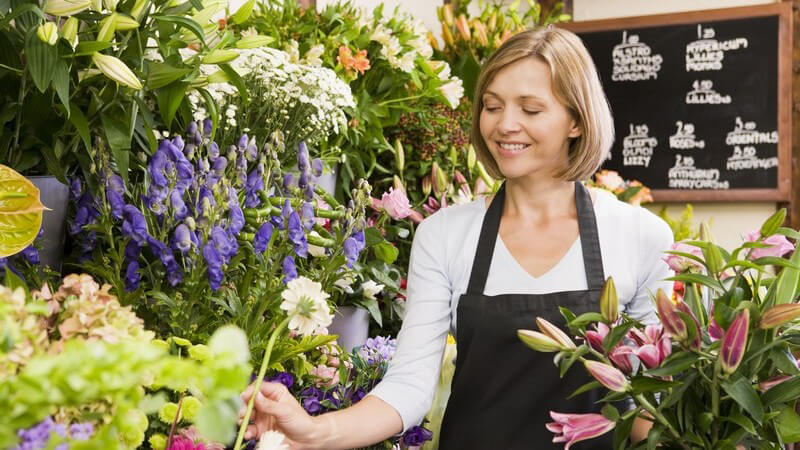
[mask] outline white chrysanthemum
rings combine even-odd
[[[262,434],[259,440],[257,450],[289,450],[289,445],[285,440],[285,436],[278,431],[270,430]]]
[[[458,78],[453,78],[449,81],[438,88],[441,93],[445,97],[452,109],[454,109],[458,107],[460,100],[464,94],[464,89],[462,84],[462,80]]]
[[[281,294],[283,301],[279,307],[292,316],[287,327],[303,335],[310,335],[318,328],[327,327],[332,322],[332,316],[327,301],[329,294],[323,292],[321,284],[311,280],[303,275],[289,282],[286,289]]]
[[[374,299],[376,295],[382,291],[385,286],[381,284],[377,284],[374,280],[369,280],[362,283],[362,288],[364,297],[370,299]]]

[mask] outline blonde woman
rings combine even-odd
[[[579,181],[595,173],[613,142],[614,123],[594,65],[578,36],[553,27],[522,32],[509,39],[483,66],[475,96],[472,135],[477,154],[492,176],[506,180],[495,197],[441,210],[424,221],[417,230],[411,253],[406,317],[398,337],[398,348],[385,379],[362,401],[348,409],[311,418],[280,384],[266,383],[257,398],[255,424],[248,429],[251,436],[274,427],[290,438],[293,448],[341,449],[367,446],[419,424],[430,407],[448,331],[457,337],[456,369],[440,435],[441,450],[560,448],[546,428],[550,411],[566,413],[598,412],[589,393],[566,401],[569,394],[589,379],[583,371],[575,367],[561,380],[551,355],[528,350],[516,337],[516,329],[530,328],[538,315],[563,327],[560,305],[578,314],[599,309],[597,303],[606,277],[613,276],[624,312],[646,323],[657,320],[648,294],[660,288],[670,291],[669,270],[660,257],[673,241],[668,225],[644,209],[618,202],[613,195],[587,191]],[[576,448],[610,448],[609,436],[580,444]],[[637,439],[647,433],[646,421],[640,419],[633,432]]]

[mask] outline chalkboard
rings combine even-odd
[[[779,4],[563,24],[581,37],[595,62],[614,115],[616,140],[603,167],[617,171],[625,178],[638,180],[652,189],[655,201],[732,201],[741,200],[788,201],[790,197],[791,151],[791,4]]]

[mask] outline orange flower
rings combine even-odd
[[[347,70],[352,64],[353,59],[353,55],[349,47],[341,45],[338,50],[337,62],[341,65]]]
[[[221,31],[225,29],[227,25],[227,20],[226,18],[222,18],[218,20],[218,30]]]
[[[356,69],[362,76],[366,70],[370,69],[371,65],[369,60],[367,57],[367,52],[364,48],[364,50],[359,50],[356,55],[353,61],[352,68]]]

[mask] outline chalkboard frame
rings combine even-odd
[[[655,202],[721,202],[744,201],[766,201],[787,202],[791,200],[792,168],[791,148],[792,144],[792,44],[792,3],[783,2],[769,4],[730,8],[609,19],[563,23],[558,26],[576,33],[602,31],[608,31],[671,25],[704,24],[714,21],[778,16],[778,97],[777,123],[778,127],[778,169],[777,184],[776,188],[756,189],[703,190],[679,189],[655,189],[651,191]]]

